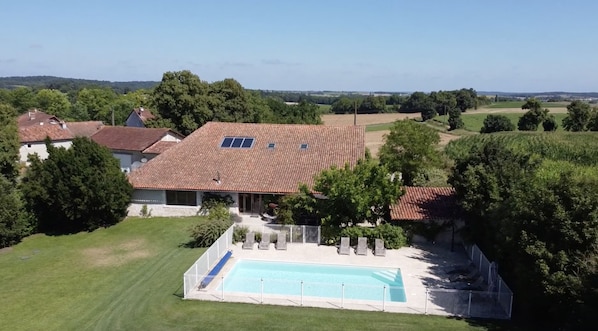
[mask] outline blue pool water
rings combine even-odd
[[[385,301],[402,302],[406,301],[400,269],[327,265],[248,260],[239,260],[224,278],[224,292],[261,293],[262,289],[264,294],[300,296],[303,287],[303,296],[334,298],[383,301],[383,296]],[[222,282],[217,289],[222,292]]]

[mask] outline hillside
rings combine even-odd
[[[139,81],[117,82],[83,79],[67,78],[52,76],[28,76],[26,77],[0,77],[0,88],[9,89],[13,89],[19,87],[29,87],[35,89],[40,89],[47,88],[60,90],[62,91],[77,90],[81,88],[92,86],[101,87],[109,87],[119,93],[123,93],[140,89],[150,89],[157,85],[160,82],[148,81]]]

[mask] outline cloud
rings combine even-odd
[[[34,44],[30,44],[29,47],[31,49],[42,49],[44,48],[43,45],[35,43]]]
[[[282,61],[279,59],[263,59],[261,62],[262,64],[267,65],[273,65],[292,66],[296,66],[301,65],[301,63],[295,62],[288,62]]]
[[[253,64],[245,62],[226,62],[222,64],[221,67],[252,67],[253,65]]]
[[[9,58],[7,59],[0,59],[0,63],[10,64],[15,63],[17,62],[16,58]]]

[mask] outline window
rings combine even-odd
[[[197,206],[196,191],[166,191],[166,205],[178,205],[193,206]]]
[[[274,149],[275,147],[275,143],[269,143],[267,147],[269,149]]]
[[[308,144],[306,143],[304,143],[300,145],[300,149],[303,150],[307,150],[308,146]]]
[[[220,147],[223,148],[243,148],[247,149],[252,147],[255,139],[254,138],[246,137],[225,137],[222,142]]]

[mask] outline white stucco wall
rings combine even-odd
[[[148,212],[150,212],[152,216],[162,216],[166,217],[183,216],[196,216],[201,206],[201,200],[202,196],[201,192],[197,192],[197,206],[166,205],[166,192],[163,190],[135,190],[133,193],[132,202],[128,209],[128,216],[139,216],[143,205],[147,205]]]
[[[20,153],[20,162],[27,162],[28,155],[37,153],[39,158],[42,160],[47,159],[48,153],[44,142],[38,142],[34,143],[22,143],[19,151]],[[62,141],[60,142],[53,142],[52,145],[56,147],[70,148],[73,142],[69,141]]]
[[[159,141],[167,141],[180,142],[180,139],[177,137],[169,133],[168,133]]]

